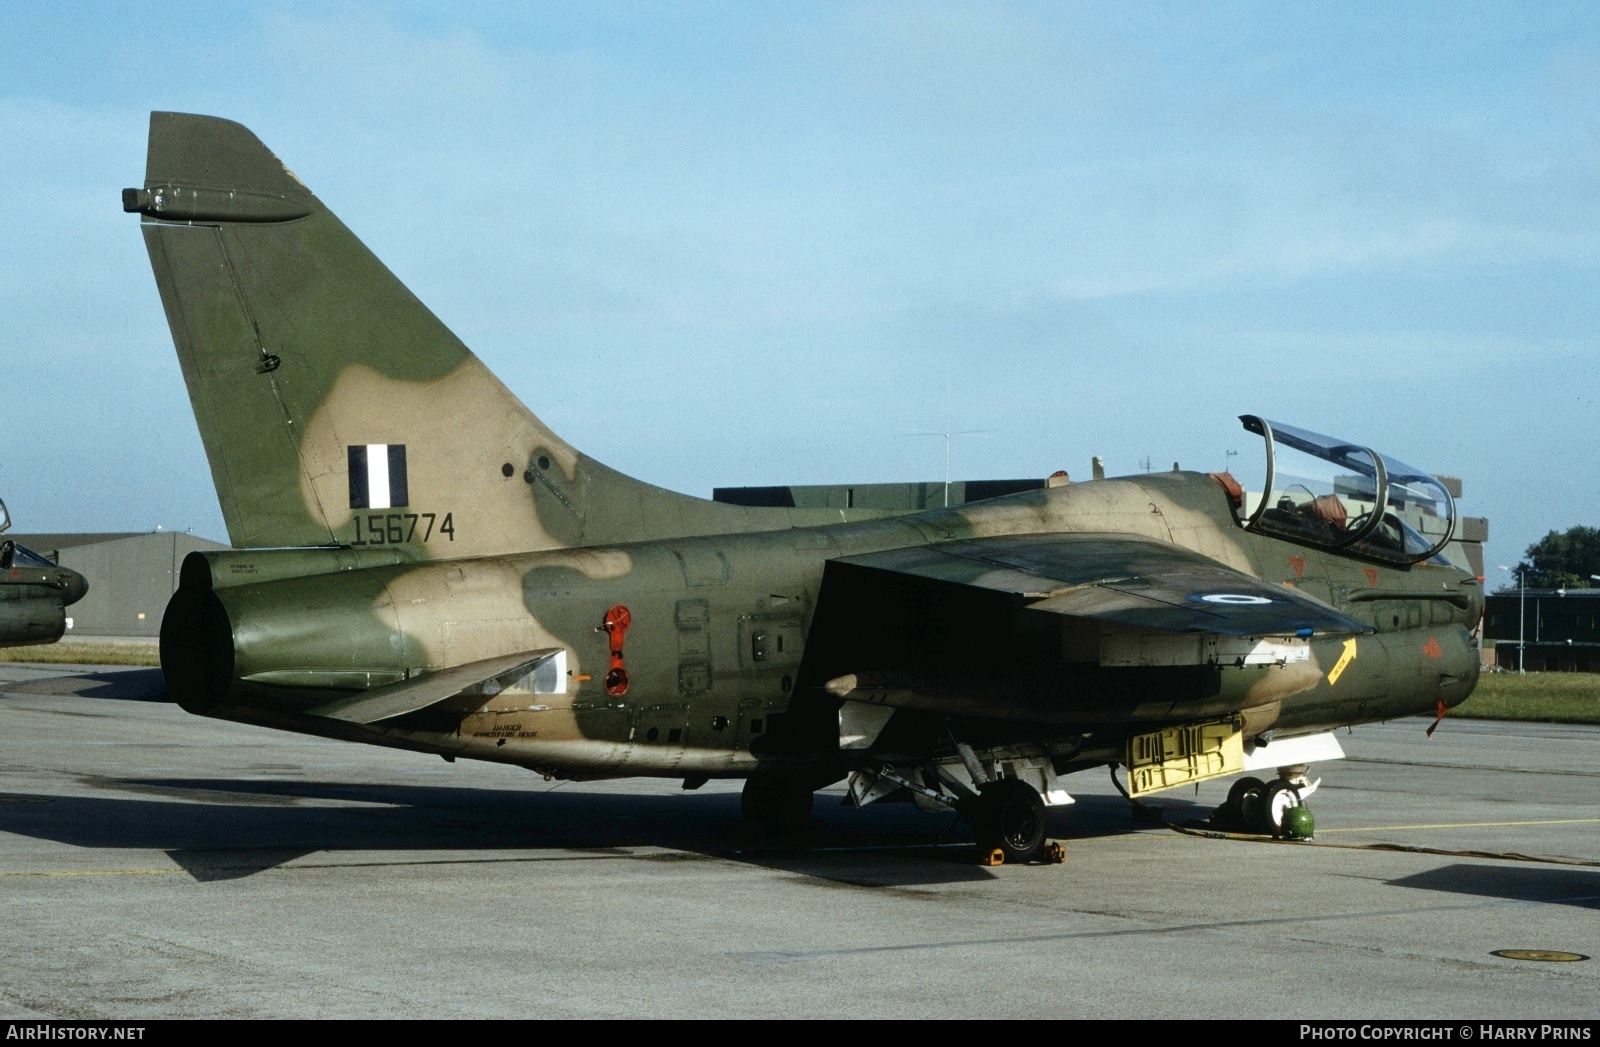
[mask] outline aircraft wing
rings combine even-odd
[[[412,679],[368,690],[324,704],[307,711],[311,715],[354,723],[368,724],[417,711],[454,696],[472,691],[481,691],[485,701],[512,681],[531,672],[538,664],[560,652],[553,649],[521,652],[455,666]]]
[[[1008,594],[1032,610],[1100,620],[1145,630],[1239,636],[1354,634],[1375,632],[1373,628],[1297,590],[1257,578],[1170,543],[1128,535],[1056,534],[977,539],[874,553],[831,561],[849,572],[878,572]]]

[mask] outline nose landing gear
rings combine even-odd
[[[1308,781],[1305,766],[1279,768],[1279,778],[1269,783],[1253,777],[1241,778],[1234,783],[1224,803],[1213,811],[1211,821],[1213,827],[1225,831],[1267,835],[1285,839],[1302,840],[1311,838],[1314,831],[1314,821],[1304,799],[1321,783]]]

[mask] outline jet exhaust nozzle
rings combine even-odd
[[[161,623],[159,646],[161,667],[169,692],[180,707],[193,714],[206,714],[224,702],[230,692],[234,670],[233,628],[222,602],[208,584],[194,584],[192,579],[186,577],[169,601]]]

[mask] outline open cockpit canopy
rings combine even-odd
[[[1258,490],[1247,489],[1240,511],[1242,525],[1250,530],[1288,540],[1395,564],[1412,564],[1435,558],[1452,537],[1455,515],[1454,500],[1444,484],[1431,475],[1371,449],[1249,414],[1240,417],[1245,428],[1264,437],[1266,475]]]

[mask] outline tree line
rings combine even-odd
[[[1553,531],[1527,548],[1524,559],[1516,565],[1516,570],[1529,588],[1581,588],[1600,587],[1600,582],[1592,577],[1600,574],[1600,528],[1577,526],[1561,532]],[[1514,588],[1517,583],[1513,582],[1506,588]]]

